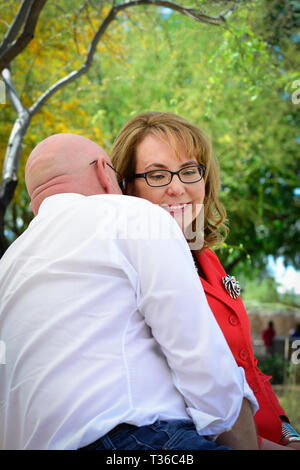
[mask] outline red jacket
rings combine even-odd
[[[282,429],[280,416],[285,417],[289,421],[284,411],[280,405],[269,381],[270,377],[267,376],[260,371],[257,366],[257,360],[254,355],[251,343],[251,337],[250,326],[248,316],[240,296],[236,299],[231,298],[223,286],[222,278],[226,274],[216,255],[211,250],[207,249],[197,256],[198,261],[207,279],[207,281],[200,277],[209,305],[226,339],[238,365],[244,368],[247,381],[255,395],[260,408],[255,415],[255,421],[257,426],[258,434],[262,437],[274,442],[279,443]]]

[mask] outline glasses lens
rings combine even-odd
[[[147,175],[147,181],[150,186],[161,186],[169,184],[169,183],[171,179],[171,174],[166,170],[156,170],[149,172]]]
[[[182,169],[179,174],[180,174],[180,178],[182,182],[190,183],[192,182],[196,182],[202,179],[203,173],[202,167],[196,166],[191,166]]]

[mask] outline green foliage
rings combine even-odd
[[[221,258],[224,264],[231,267],[238,261],[240,269],[249,271],[256,267],[260,269],[265,265],[269,254],[277,256],[282,255],[295,266],[300,266],[300,252],[295,250],[299,234],[296,213],[298,201],[294,191],[298,185],[296,155],[299,150],[294,115],[296,110],[291,102],[283,99],[281,91],[285,80],[277,67],[277,63],[262,36],[253,33],[251,23],[253,16],[242,10],[228,30],[207,28],[202,30],[173,14],[167,20],[157,19],[153,25],[144,25],[140,38],[128,26],[125,51],[130,59],[127,67],[113,68],[117,83],[105,85],[105,95],[100,98],[103,112],[99,121],[101,127],[105,127],[105,122],[119,122],[117,128],[111,128],[112,135],[134,114],[148,110],[163,110],[175,112],[200,125],[212,136],[215,152],[220,162],[222,174],[221,197],[228,211],[231,233],[221,252]],[[112,116],[114,103],[119,105],[120,112],[117,118]],[[160,36],[166,32],[167,41],[162,42]],[[153,34],[147,37],[149,27]],[[136,42],[141,46],[136,50]],[[157,63],[162,65],[155,69]]]
[[[295,293],[294,291],[289,291],[280,295],[280,300],[282,304],[288,305],[292,307],[300,308],[300,295]]]
[[[270,381],[272,385],[279,385],[285,383],[285,385],[300,385],[300,369],[299,364],[293,364],[292,361],[285,361],[284,357],[277,353],[276,352],[273,356],[264,358],[259,361],[258,365],[260,370],[266,375],[271,377]]]
[[[288,42],[293,33],[299,31],[300,25],[300,5],[299,0],[269,0],[265,17],[267,21],[265,25],[265,34],[270,44],[277,46],[282,44]]]
[[[284,358],[280,355],[276,353],[272,357],[268,357],[263,360],[260,361],[258,365],[261,371],[262,372],[267,375],[272,377],[270,380],[272,385],[273,384],[283,384],[284,378]]]
[[[300,295],[292,291],[281,293],[278,290],[278,284],[274,278],[263,271],[262,272],[256,271],[251,274],[251,278],[249,275],[245,276],[245,273],[238,278],[242,289],[242,294],[243,300],[249,309],[258,309],[262,312],[266,310],[275,312],[286,311],[288,309],[300,309]]]
[[[266,277],[262,278],[256,277],[258,278],[251,280],[245,279],[241,281],[242,286],[244,286],[243,293],[243,300],[255,300],[258,302],[279,302],[280,298],[277,289],[277,285],[275,280],[271,277]]]

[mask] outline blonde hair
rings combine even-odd
[[[181,117],[171,113],[161,112],[148,112],[136,116],[126,123],[121,130],[114,143],[111,152],[111,159],[115,168],[122,176],[126,182],[132,181],[133,177],[136,172],[136,150],[137,146],[149,133],[168,141],[178,156],[177,147],[178,139],[183,142],[187,152],[188,158],[196,158],[198,162],[206,166],[206,170],[204,178],[205,186],[204,213],[204,244],[202,250],[210,247],[219,245],[226,237],[228,233],[228,228],[226,224],[226,212],[224,207],[219,200],[219,192],[220,184],[218,164],[212,153],[212,148],[210,139],[201,129]]]

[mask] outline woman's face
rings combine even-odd
[[[132,195],[146,199],[153,203],[160,205],[170,213],[175,219],[183,231],[197,216],[201,210],[205,194],[205,184],[203,179],[194,183],[182,183],[177,175],[173,175],[173,178],[170,184],[160,187],[153,187],[149,186],[144,178],[138,178],[134,179],[130,192]],[[194,158],[189,158],[184,147],[183,142],[178,141],[177,149],[180,156],[180,161],[174,151],[168,143],[149,133],[138,145],[136,151],[136,173],[143,173],[152,170],[167,169],[165,170],[177,171],[185,167],[200,163]]]

